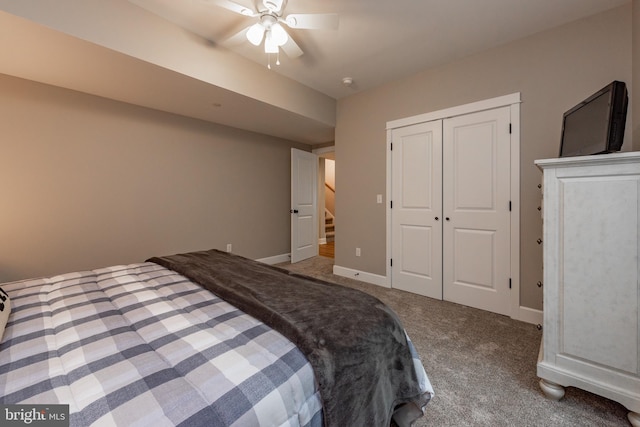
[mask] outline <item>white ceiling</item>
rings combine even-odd
[[[629,2],[631,0],[290,0],[285,10],[285,15],[291,13],[337,13],[341,22],[338,30],[288,30],[306,54],[296,59],[289,59],[281,54],[281,66],[272,66],[273,70],[337,99],[361,90],[365,90],[459,58],[579,19]],[[258,19],[241,16],[204,0],[129,0],[134,3],[174,23],[215,43],[219,43]],[[267,57],[262,48],[246,43],[231,48],[236,52],[258,63],[267,65]],[[342,86],[342,77],[352,77],[355,83],[349,88]],[[234,0],[236,3],[253,8],[255,0]]]
[[[281,65],[266,69],[267,58],[262,49],[246,43],[229,50],[222,45],[226,39],[255,21],[202,0],[60,0],[51,3],[37,0],[0,0],[0,73],[11,75],[134,104],[314,145],[333,141],[336,100],[502,44],[625,4],[631,0],[289,0],[285,13],[338,13],[340,18],[339,30],[289,30],[305,54],[295,60],[281,55]],[[342,78],[349,76],[355,81],[351,88],[342,85]],[[253,0],[234,0],[251,8]]]

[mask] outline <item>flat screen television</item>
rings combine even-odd
[[[628,102],[628,93],[624,82],[614,81],[569,110],[564,113],[560,151],[560,157],[587,155],[609,153],[621,150],[623,142]]]

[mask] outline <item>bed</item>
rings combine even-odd
[[[69,405],[70,426],[104,425],[109,426],[326,426],[389,425],[391,418],[400,426],[410,425],[424,410],[434,392],[412,344],[393,311],[372,296],[356,290],[293,273],[232,254],[213,250],[151,258],[145,262],[2,284],[0,288],[10,297],[3,302],[11,311],[0,344],[0,403],[4,405]]]

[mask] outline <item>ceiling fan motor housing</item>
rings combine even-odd
[[[272,26],[278,22],[278,20],[276,16],[269,14],[265,14],[261,16],[260,21],[261,25],[266,29],[270,29]]]

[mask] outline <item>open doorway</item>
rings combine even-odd
[[[334,146],[313,150],[318,155],[319,163],[318,171],[319,177],[318,206],[320,223],[319,238],[319,255],[331,258],[335,257],[336,220],[335,201],[336,184],[335,183],[335,157]]]

